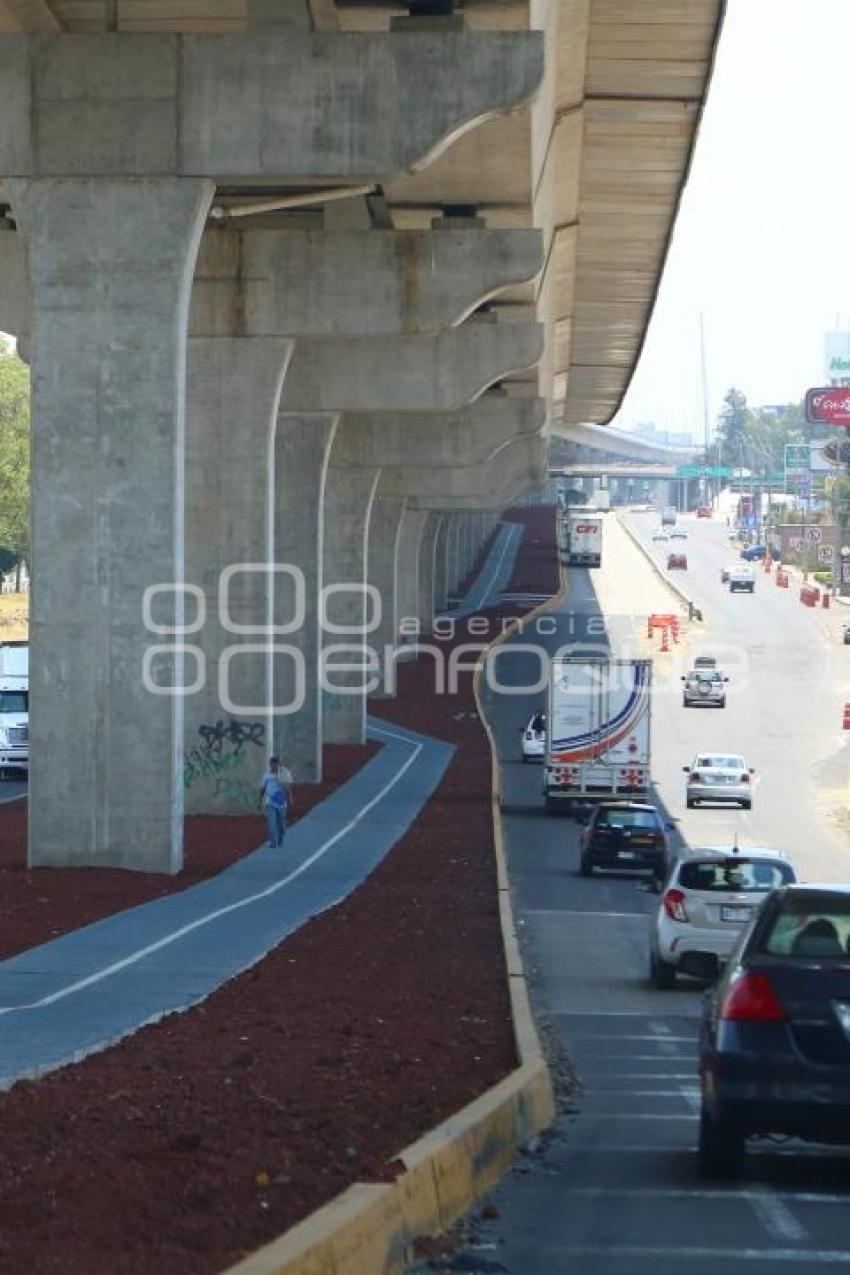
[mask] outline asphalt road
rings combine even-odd
[[[7,801],[13,800],[26,794],[28,786],[26,776],[19,772],[0,772],[0,805]]]
[[[498,676],[521,693],[488,694],[488,708],[501,754],[506,838],[515,905],[539,1019],[556,1052],[572,1061],[578,1090],[537,1155],[524,1158],[490,1199],[499,1216],[474,1224],[475,1240],[445,1262],[444,1269],[529,1275],[682,1275],[719,1275],[765,1269],[766,1262],[791,1270],[846,1270],[850,1264],[850,1153],[771,1143],[751,1144],[747,1176],[736,1186],[705,1185],[697,1176],[694,1157],[698,1100],[696,1041],[701,992],[695,982],[668,993],[655,990],[647,980],[647,928],[655,900],[634,876],[610,873],[587,880],[578,877],[578,824],[543,812],[539,767],[519,763],[519,728],[544,695],[520,689],[533,683],[539,663],[528,649],[501,656]],[[802,877],[850,879],[850,847],[836,810],[848,778],[840,720],[841,686],[850,657],[834,636],[843,617],[812,612],[759,575],[755,595],[730,595],[719,584],[719,566],[734,557],[722,526],[689,521],[687,586],[707,616],[710,631],[702,646],[725,653],[732,678],[726,710],[683,709],[676,666],[665,680],[659,655],[652,738],[658,799],[690,845],[728,844],[736,831],[742,844],[780,846],[791,855]],[[744,752],[758,773],[752,812],[685,808],[683,767],[699,749],[716,747]],[[565,640],[583,641],[600,622],[590,573],[571,572],[569,593],[552,635],[527,633],[519,640],[552,648]],[[633,625],[621,615],[608,624],[616,645],[626,640]],[[655,519],[635,514],[634,525],[648,540]]]

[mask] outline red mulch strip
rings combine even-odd
[[[6,1273],[82,1275],[204,1275],[214,1273],[277,1235],[356,1180],[382,1180],[393,1174],[392,1157],[418,1136],[491,1086],[516,1064],[498,916],[490,814],[490,755],[466,674],[456,697],[433,695],[428,659],[399,669],[399,698],[376,706],[382,715],[456,743],[458,748],[434,797],[406,836],[351,898],[307,924],[252,970],[223,987],[201,1006],[141,1031],[122,1044],[34,1083],[21,1083],[0,1100],[0,1268]],[[522,511],[531,538],[549,543],[523,557],[512,588],[555,589],[551,509]]]
[[[231,816],[191,816],[185,820],[184,869],[174,877],[115,869],[27,869],[27,803],[25,799],[3,806],[0,815],[0,960],[119,911],[182,890],[217,873],[256,848],[266,839],[266,822],[262,814]],[[295,786],[293,823],[349,779],[380,747],[370,742],[363,746],[333,745],[325,749],[322,784]]]

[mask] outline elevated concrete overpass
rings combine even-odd
[[[425,632],[506,502],[546,483],[548,434],[612,418],[630,379],[647,326],[703,103],[723,0],[411,0],[410,5],[320,0],[0,0],[0,328],[16,334],[34,369],[30,860],[35,864],[95,864],[175,871],[181,866],[183,810],[230,811],[226,785],[182,786],[182,760],[203,726],[235,715],[284,754],[300,778],[319,776],[323,741],[361,741],[366,693],[352,671],[324,690],[318,671],[341,631],[357,659],[366,647],[357,632],[378,594],[386,615],[413,608]]]

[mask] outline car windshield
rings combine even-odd
[[[691,676],[701,683],[712,683],[721,681],[721,675],[716,672],[711,672],[703,670],[698,670]]]
[[[697,758],[695,764],[695,769],[733,769],[742,771],[746,769],[743,757],[738,755],[704,755]]]
[[[779,886],[793,882],[795,878],[790,864],[781,860],[752,859],[735,857],[724,861],[708,860],[691,860],[681,865],[678,882],[685,889],[710,892],[739,891],[765,893]]]
[[[791,894],[783,902],[762,940],[761,950],[768,954],[807,958],[846,958],[850,952],[850,897],[813,894]]]
[[[28,691],[22,690],[16,690],[12,691],[0,691],[0,713],[13,713],[24,714],[28,713]]]
[[[656,825],[656,817],[653,811],[631,810],[608,810],[602,809],[599,815],[598,824],[613,828],[631,828],[654,829]]]

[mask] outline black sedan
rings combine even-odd
[[[743,1168],[746,1140],[750,1135],[788,1135],[816,1142],[850,1144],[850,886],[791,885],[773,891],[744,933],[716,987],[707,995],[701,1033],[700,1062],[702,1097],[698,1159],[701,1174],[714,1178],[734,1176]]]
[[[601,802],[595,809],[580,839],[580,873],[584,876],[591,876],[596,868],[649,870],[660,880],[665,876],[668,854],[666,822],[652,804],[623,800]]]

